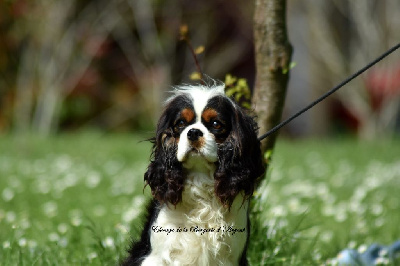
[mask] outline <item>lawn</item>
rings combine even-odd
[[[81,134],[77,135],[65,135],[44,139],[29,137],[0,137],[0,265],[115,265],[124,254],[131,237],[136,237],[140,229],[141,212],[149,194],[148,187],[143,192],[143,176],[150,154],[150,143],[140,141],[150,136]],[[363,142],[347,139],[336,140],[280,141],[277,146],[267,181],[257,191],[253,200],[252,229],[252,238],[248,256],[252,265],[272,264],[291,265],[321,265],[345,248],[362,248],[375,242],[389,244],[400,238],[400,140],[372,142]]]

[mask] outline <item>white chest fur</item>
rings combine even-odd
[[[247,221],[248,201],[243,203],[243,197],[238,195],[229,210],[221,204],[214,194],[214,186],[213,169],[209,167],[196,167],[188,174],[181,202],[176,207],[163,205],[156,220],[152,226],[151,241],[152,250],[150,255],[143,261],[142,265],[237,265],[245,246],[248,232]]]

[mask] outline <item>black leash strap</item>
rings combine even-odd
[[[258,138],[260,141],[264,139],[278,130],[305,112],[312,108],[319,103],[335,92],[367,70],[380,61],[396,50],[400,47],[400,43],[399,43],[368,64],[364,67],[355,73],[353,74],[336,86],[311,103],[307,106],[296,113],[287,119],[277,125],[270,130],[269,131]]]

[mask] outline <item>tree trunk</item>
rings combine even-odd
[[[259,131],[260,135],[265,133],[270,129],[279,123],[281,119],[289,76],[289,68],[292,52],[292,48],[288,40],[286,28],[286,0],[255,0],[254,30],[256,67],[257,73],[252,102],[257,115],[260,129]],[[272,151],[278,133],[274,133],[262,142],[262,148],[263,154],[267,151]]]

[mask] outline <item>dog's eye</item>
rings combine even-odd
[[[215,129],[219,129],[224,125],[222,123],[216,120],[215,119],[212,123],[212,127]]]
[[[181,119],[177,121],[175,125],[177,127],[181,129],[182,128],[186,126],[186,122],[182,119]]]

